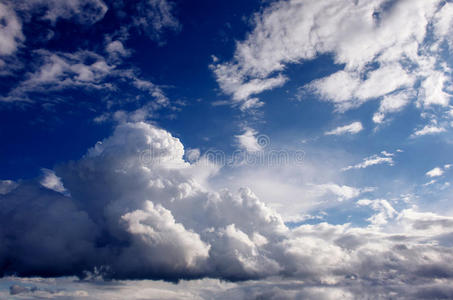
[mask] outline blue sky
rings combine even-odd
[[[451,199],[453,172],[453,113],[452,96],[453,2],[442,0],[313,1],[309,0],[266,1],[78,0],[62,2],[56,0],[6,1],[0,1],[0,140],[0,198],[1,202],[0,259],[0,293],[29,297],[42,297],[46,293],[58,297],[102,299],[102,279],[124,280],[124,290],[141,285],[136,279],[149,279],[149,286],[181,298],[184,285],[201,298],[243,297],[250,290],[259,298],[262,284],[275,288],[264,297],[312,297],[315,288],[328,300],[340,295],[348,299],[383,296],[390,285],[399,298],[426,297],[425,291],[452,298],[450,266],[440,267],[452,256],[451,245],[453,210]],[[399,278],[375,284],[376,278],[365,273],[397,273]],[[424,284],[423,289],[409,292],[412,287],[404,280],[413,275]],[[268,159],[278,151],[287,159],[271,165]],[[190,280],[174,288],[159,280],[181,280]],[[49,287],[48,276],[58,281],[60,295]],[[311,283],[298,289],[287,288],[299,280]],[[397,263],[389,270],[386,259],[394,255]],[[147,150],[159,160],[143,161]],[[375,265],[367,264],[367,257],[381,257]],[[216,284],[223,285],[223,293],[214,293]],[[211,159],[213,153],[221,154],[224,160]],[[37,286],[29,277],[43,278]],[[348,281],[353,273],[361,282]],[[74,284],[85,292],[76,294]],[[39,254],[29,260],[32,249]],[[429,261],[417,259],[425,254]],[[232,164],[228,159],[241,157]]]

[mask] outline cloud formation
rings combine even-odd
[[[0,3],[0,16],[5,23],[0,29],[0,76],[6,76],[14,80],[6,86],[0,98],[0,102],[5,102],[23,104],[24,102],[44,104],[49,107],[63,101],[71,102],[71,97],[61,97],[62,92],[70,93],[75,91],[94,95],[106,103],[107,110],[94,120],[100,122],[109,119],[124,121],[130,120],[135,121],[147,119],[155,110],[163,108],[175,109],[176,105],[170,105],[169,100],[160,86],[142,77],[140,70],[133,65],[124,63],[134,52],[125,46],[131,34],[143,34],[160,43],[160,34],[166,29],[177,29],[180,25],[172,13],[173,4],[164,0],[134,2],[134,4],[122,1],[82,0],[67,1],[39,0],[29,1],[8,1]],[[110,30],[103,32],[102,38],[89,46],[81,41],[76,48],[59,51],[47,45],[56,36],[65,36],[56,30],[59,20],[65,20],[67,26],[77,28],[83,35],[91,25],[96,31],[103,26],[102,22],[109,8],[111,17],[118,19],[117,25]],[[23,26],[30,26],[34,22],[42,28],[37,36],[32,36]],[[122,98],[133,98],[136,105],[126,105],[118,100],[118,91],[123,91]],[[97,109],[103,103],[90,103],[92,110]],[[127,94],[130,89],[135,89],[133,97]],[[39,48],[32,45],[39,42]],[[24,56],[29,57],[24,64]],[[146,98],[146,103],[142,103],[142,98]],[[149,96],[154,100],[149,102]]]
[[[349,224],[335,225],[324,223],[288,228],[280,215],[260,201],[250,189],[244,188],[235,193],[226,190],[216,191],[209,189],[200,174],[204,165],[184,161],[184,148],[180,141],[164,130],[143,122],[119,124],[113,134],[89,149],[82,159],[57,166],[55,175],[49,171],[45,177],[46,189],[33,181],[23,181],[13,188],[3,190],[0,200],[0,268],[3,275],[14,274],[21,276],[97,276],[120,279],[191,279],[207,277],[234,280],[261,279],[278,276],[304,281],[307,287],[291,295],[296,298],[304,293],[314,293],[318,289],[327,295],[351,294],[378,295],[390,287],[399,295],[407,295],[408,287],[430,284],[436,292],[443,286],[434,286],[438,279],[451,280],[453,271],[447,261],[453,259],[448,238],[453,232],[453,222],[450,218],[430,213],[424,213],[412,208],[397,210],[385,199],[359,201],[358,205],[370,208],[374,215],[368,219],[370,226],[361,228]],[[344,199],[356,198],[362,191],[346,186],[327,184],[316,186],[323,193],[333,193]],[[285,288],[279,290],[276,282],[272,290],[244,286],[238,290],[252,288],[257,297],[274,293],[276,298],[285,295]],[[13,293],[34,294],[32,290],[13,286]],[[54,191],[60,182],[69,192],[65,194]],[[11,186],[11,182],[4,181],[1,186]],[[62,178],[56,185],[55,176]],[[311,291],[309,286],[318,288]]]
[[[451,73],[448,60],[443,53],[444,47],[452,47],[452,3],[440,0],[394,1],[379,0],[367,1],[310,1],[292,0],[274,2],[262,11],[254,16],[254,28],[243,41],[238,42],[232,59],[228,62],[218,63],[212,67],[220,86],[225,93],[232,95],[233,101],[249,102],[253,95],[282,85],[286,82],[285,69],[291,64],[311,60],[322,54],[332,54],[334,61],[341,68],[337,72],[309,83],[303,88],[320,96],[323,100],[331,102],[338,111],[342,112],[359,106],[368,101],[376,99],[380,101],[380,106],[373,118],[374,123],[382,123],[388,114],[397,112],[412,101],[420,108],[435,106],[447,108],[453,92],[448,88],[451,84]]]

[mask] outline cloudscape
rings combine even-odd
[[[0,285],[0,299],[453,299],[453,104],[453,2],[449,0],[217,0],[0,0]]]

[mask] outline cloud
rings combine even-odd
[[[113,118],[119,121],[139,121],[147,119],[152,112],[164,107],[176,108],[171,104],[161,87],[149,81],[139,77],[138,71],[132,68],[121,68],[121,61],[109,61],[104,57],[92,51],[77,51],[73,53],[61,52],[52,52],[45,50],[38,50],[34,52],[38,58],[36,63],[37,67],[32,71],[27,73],[24,80],[18,82],[15,86],[11,88],[7,95],[0,97],[0,101],[11,102],[40,102],[55,103],[61,101],[58,92],[76,89],[92,93],[100,93],[103,98],[116,97],[121,85],[127,84],[137,91],[134,96],[138,107],[134,110],[129,106],[127,111],[118,108],[122,106],[120,101],[115,101],[109,106],[117,109],[116,113],[100,115],[96,120],[100,122]],[[146,94],[146,102],[141,106],[137,92]],[[110,56],[115,55],[115,59],[119,59],[118,44]],[[153,101],[149,101],[149,96],[153,97]]]
[[[108,9],[107,5],[101,0],[80,0],[66,1],[64,2],[56,0],[32,0],[24,2],[19,2],[14,4],[16,10],[26,14],[37,14],[41,19],[50,21],[52,25],[55,25],[58,19],[69,19],[80,24],[91,25],[101,20],[104,16]]]
[[[357,201],[357,205],[362,206],[369,206],[374,210],[378,212],[378,213],[372,216],[368,219],[372,226],[381,226],[387,224],[389,219],[396,217],[397,212],[387,200],[383,199],[370,200],[368,199],[362,199]]]
[[[2,20],[2,25],[0,28],[0,57],[3,56],[10,55],[17,51],[20,44],[24,39],[22,31],[22,25],[19,19],[13,9],[9,6],[3,3],[0,3],[0,17]],[[1,64],[0,68],[3,67]]]
[[[0,195],[3,195],[7,194],[16,188],[19,184],[11,180],[0,180]]]
[[[41,170],[43,174],[40,184],[44,187],[57,192],[61,193],[65,193],[66,191],[60,178],[56,175],[54,171],[47,169],[43,169]]]
[[[179,30],[180,24],[173,14],[174,4],[173,2],[164,0],[143,0],[132,6],[135,11],[132,18],[132,24],[152,39],[159,40],[164,29]]]
[[[444,172],[441,168],[437,167],[431,170],[426,173],[426,176],[431,177],[437,177],[442,176]]]
[[[0,76],[9,75],[16,66],[14,59],[15,55],[20,47],[22,46],[25,39],[22,30],[22,23],[21,21],[9,3],[2,2],[0,5],[0,18],[2,21],[2,26],[0,26]]]
[[[442,127],[439,127],[435,125],[427,125],[420,129],[415,131],[412,135],[414,137],[427,135],[431,135],[441,133],[446,132],[446,129]]]
[[[379,124],[384,121],[386,115],[390,113],[394,113],[402,110],[410,101],[412,94],[408,92],[400,92],[394,94],[385,96],[381,101],[378,111],[373,115],[373,122]]]
[[[257,136],[258,132],[253,129],[249,128],[245,128],[243,134],[239,135],[236,136],[237,141],[240,148],[245,150],[248,152],[253,152],[262,151],[263,149],[262,145],[260,145],[260,141],[259,141]]]
[[[123,57],[128,57],[131,53],[131,51],[125,48],[122,42],[118,40],[115,40],[110,42],[106,45],[105,50],[112,59],[118,60],[122,58]]]
[[[363,130],[363,126],[362,126],[361,122],[354,122],[348,125],[338,127],[330,131],[326,132],[325,131],[325,135],[335,135],[352,134],[356,134]]]
[[[362,191],[360,189],[344,185],[340,186],[340,185],[329,183],[331,184],[326,184],[316,185],[315,188],[317,189],[322,193],[333,193],[333,194],[338,196],[340,201],[349,199],[357,197],[361,194]]]
[[[353,169],[360,169],[367,168],[371,166],[382,164],[387,164],[391,166],[393,166],[394,165],[393,154],[386,152],[381,156],[377,155],[373,155],[364,159],[363,162],[343,168],[342,170],[345,171]]]
[[[397,298],[413,299],[422,287],[431,287],[433,294],[448,286],[453,276],[453,270],[448,263],[453,257],[447,242],[453,231],[452,218],[420,211],[415,208],[397,210],[385,199],[358,201],[359,205],[370,208],[374,215],[368,219],[372,226],[355,227],[350,224],[336,225],[321,223],[313,225],[305,224],[292,228],[286,226],[281,216],[266,205],[247,187],[234,192],[226,190],[214,191],[199,175],[205,166],[184,161],[184,148],[180,141],[164,130],[143,122],[119,124],[111,136],[97,143],[79,160],[61,164],[55,171],[68,193],[62,194],[43,187],[36,181],[21,181],[16,188],[0,196],[0,269],[2,275],[14,273],[21,277],[78,276],[82,278],[179,280],[207,278],[193,282],[180,282],[178,286],[155,282],[140,293],[136,291],[126,298],[148,298],[145,291],[178,298],[181,292],[199,284],[205,288],[194,288],[189,291],[207,299],[218,298],[283,297],[296,298],[319,294],[328,299],[343,295],[376,297],[392,288]],[[81,295],[65,294],[75,290],[63,289],[54,294],[44,289],[45,282],[37,280],[32,283],[37,289],[30,291],[31,285],[12,283],[13,291],[31,298],[45,295],[76,297],[87,294],[96,299],[106,298],[111,289],[96,290],[96,285],[84,286],[83,281],[77,289]],[[345,199],[357,197],[365,190],[331,183],[313,186],[320,193],[330,193]],[[142,283],[129,281],[118,290],[126,292]],[[247,282],[219,282],[215,279]]]
[[[37,50],[36,53],[39,57],[40,63],[39,67],[33,72],[28,73],[25,80],[21,81],[13,88],[9,91],[8,95],[2,97],[2,101],[32,101],[29,97],[29,93],[46,93],[46,98],[48,97],[48,93],[52,91],[59,91],[64,89],[80,87],[94,89],[110,89],[111,85],[102,81],[114,70],[114,66],[108,64],[102,56],[90,51],[80,51],[73,53],[55,53],[45,50]]]
[[[337,111],[342,112],[359,106],[368,101],[375,99],[382,101],[373,119],[375,123],[382,123],[387,114],[399,111],[418,95],[418,107],[436,106],[447,107],[452,94],[446,90],[451,81],[448,63],[441,50],[444,42],[452,46],[451,29],[452,4],[441,0],[427,1],[397,1],[390,3],[384,0],[341,2],[332,0],[320,2],[318,1],[275,1],[253,18],[254,28],[243,40],[237,43],[233,59],[226,62],[219,62],[212,68],[222,90],[227,94],[232,95],[233,101],[247,101],[249,96],[281,86],[287,80],[284,73],[289,65],[314,59],[322,54],[332,54],[335,63],[343,68],[333,74],[315,80],[304,86],[305,89],[315,93],[323,100],[333,103]],[[426,38],[432,34],[437,38],[431,39]]]

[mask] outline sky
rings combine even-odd
[[[453,2],[445,0],[249,0],[245,1],[177,0],[0,0],[0,279],[0,299],[448,299],[453,299],[453,185],[453,75]]]

